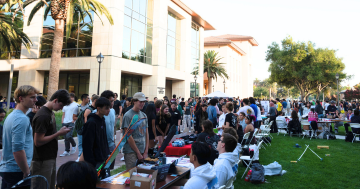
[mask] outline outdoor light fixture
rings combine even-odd
[[[225,82],[226,84],[225,80],[223,81],[224,87],[224,94],[225,92]]]
[[[102,61],[103,63],[104,57],[101,53],[100,51],[100,53],[96,58],[99,64],[99,68],[98,81],[98,86],[97,93],[99,96],[100,81],[100,68]]]
[[[339,100],[339,73],[336,73],[336,77],[335,75],[337,82],[337,103],[338,107],[337,107],[340,113]]]
[[[197,87],[196,83],[197,77],[198,76],[194,75],[195,85],[195,92],[194,97],[196,97],[196,85]]]

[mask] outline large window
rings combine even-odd
[[[74,93],[76,97],[81,98],[79,97],[83,94],[88,94],[89,92],[89,83],[90,73],[88,72],[60,72],[59,77],[59,89],[65,89],[69,91],[70,93]],[[45,72],[44,83],[44,87],[43,94],[46,98],[47,94],[49,81],[49,72]]]
[[[152,45],[153,23],[152,19],[153,13],[153,0],[125,0],[125,6],[124,11],[125,13],[124,18],[123,45],[122,58],[130,59],[136,61],[148,64],[151,64],[152,50]]]
[[[122,74],[121,79],[121,95],[125,94],[127,97],[131,97],[137,92],[141,92],[142,90],[142,76],[132,75],[130,75]]]
[[[190,97],[200,96],[199,95],[199,91],[200,93],[199,88],[199,83],[196,83],[196,94],[195,93],[195,83],[193,82],[191,82],[190,85]]]
[[[199,27],[196,23],[192,22],[191,31],[191,61],[190,72],[194,71],[194,68],[197,66],[199,66],[200,54],[200,42],[199,31]]]
[[[180,70],[180,22],[179,18],[175,15],[169,12],[168,15],[168,21],[167,40],[167,68]]]
[[[71,28],[71,32],[70,37],[66,40],[66,26],[64,32],[64,38],[61,57],[72,57],[87,56],[91,56],[92,38],[93,25],[88,15],[84,15],[83,20],[81,15],[75,15],[73,25]],[[54,34],[55,22],[49,14],[43,22],[43,34],[41,38],[40,58],[47,58],[51,57],[52,50]],[[93,17],[93,12],[91,12]]]

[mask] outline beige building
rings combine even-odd
[[[213,50],[219,53],[217,55],[224,58],[219,63],[225,63],[225,68],[230,78],[225,80],[220,77],[217,78],[217,80],[213,79],[212,86],[208,86],[208,79],[205,74],[204,81],[204,94],[207,94],[208,87],[211,87],[211,92],[218,91],[224,92],[230,96],[244,98],[253,96],[253,81],[252,54],[252,50],[253,46],[258,46],[257,42],[252,36],[233,35],[229,35],[213,36],[204,38],[204,47],[205,51],[209,50]]]
[[[109,89],[122,95],[132,96],[136,92],[141,91],[152,100],[153,97],[161,98],[165,95],[170,96],[174,94],[187,98],[195,95],[194,76],[190,73],[198,63],[203,71],[204,31],[209,30],[215,30],[212,26],[179,0],[100,0],[110,11],[114,21],[114,25],[110,25],[105,16],[101,16],[102,22],[96,15],[92,24],[88,16],[73,26],[73,31],[69,39],[64,40],[60,71],[59,88],[63,88],[73,92],[78,96],[84,93],[97,94],[99,65],[95,57],[101,52],[105,58],[100,70],[100,92],[104,90]],[[33,19],[30,26],[24,25],[23,31],[31,38],[33,45],[29,52],[24,48],[19,52],[11,52],[12,59],[0,60],[0,94],[6,97],[10,66],[14,64],[14,71],[13,92],[15,87],[26,84],[36,86],[45,96],[47,92],[51,52],[53,39],[54,21],[49,15],[44,21],[44,10],[40,10]],[[203,82],[197,82],[197,93],[203,90]],[[203,75],[200,70],[197,81],[203,81]],[[26,11],[26,20],[31,11]],[[0,57],[9,57],[4,55],[0,53]],[[28,5],[27,10],[33,9]]]

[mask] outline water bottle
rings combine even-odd
[[[252,170],[249,170],[245,178],[245,181],[248,182],[252,173]]]

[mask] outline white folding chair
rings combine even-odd
[[[276,120],[276,124],[278,128],[278,136],[280,132],[280,130],[284,130],[285,131],[284,136],[288,133],[286,132],[287,126],[286,128],[287,124],[287,123],[282,120]]]
[[[358,129],[360,129],[360,124],[358,123],[350,123],[350,126],[353,131],[353,128]],[[352,142],[353,144],[354,140],[356,143],[356,137],[359,136],[360,136],[360,134],[357,134],[353,132],[353,137],[354,135]]]
[[[305,132],[304,136],[303,134],[303,140],[304,138],[307,134],[308,134],[310,138],[311,141],[312,135],[310,137],[310,130],[311,132],[310,127],[310,123],[308,121],[304,120],[302,121],[301,122],[302,127]]]
[[[254,160],[258,160],[260,159],[256,159],[254,158],[258,156],[255,154],[259,153],[260,146],[262,145],[263,141],[261,141],[257,146],[256,152],[254,152],[254,154],[252,158],[249,156],[241,156],[240,159],[247,167],[243,174],[241,178],[243,178],[246,173],[248,169],[250,169],[251,164],[253,161]],[[247,163],[244,161],[249,161],[249,163]]]
[[[241,144],[242,148],[244,148],[246,144],[246,142],[250,135],[250,132],[246,133],[245,133],[243,137],[242,143]],[[245,142],[244,143],[244,141],[245,141]]]

